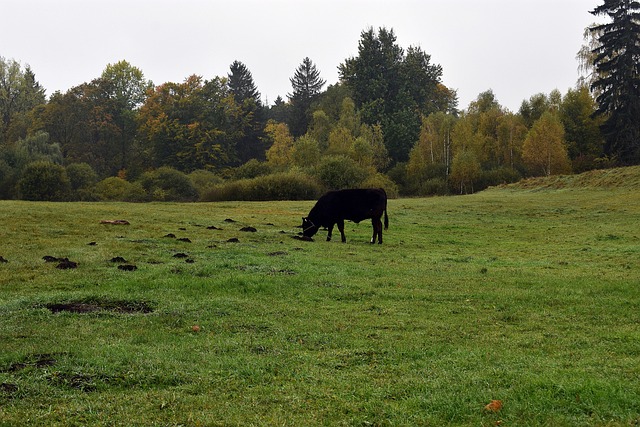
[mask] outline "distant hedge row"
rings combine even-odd
[[[18,195],[20,199],[38,201],[115,201],[138,202],[163,201],[188,202],[199,201],[227,201],[306,200],[317,199],[325,190],[352,187],[383,187],[390,197],[397,197],[398,189],[391,179],[382,174],[368,174],[348,162],[336,159],[311,174],[298,170],[275,172],[251,164],[235,171],[236,175],[225,179],[209,171],[199,170],[187,175],[168,166],[144,173],[137,180],[129,181],[121,177],[111,177],[98,181],[96,173],[86,164],[73,164],[66,167],[47,161],[33,162],[25,168],[17,185]]]

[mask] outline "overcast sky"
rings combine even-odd
[[[361,32],[369,28],[393,28],[400,47],[419,46],[443,69],[443,84],[458,91],[460,109],[464,108],[482,92],[492,88],[500,104],[516,112],[522,101],[538,93],[547,93],[557,88],[564,94],[578,79],[576,55],[582,44],[584,28],[603,19],[588,14],[601,0],[224,0],[0,0],[2,23],[0,27],[0,56],[30,65],[48,95],[58,90],[64,92],[72,87],[99,77],[107,65],[124,59],[141,70],[153,83],[181,82],[190,75],[197,74],[207,79],[227,75],[231,63],[238,59],[248,67],[263,98],[271,104],[279,94],[284,98],[291,90],[289,79],[305,57],[311,58],[329,85],[338,82],[337,66],[349,57],[356,56]]]

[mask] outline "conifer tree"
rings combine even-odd
[[[440,106],[450,104],[444,99],[440,81],[443,67],[431,63],[431,57],[420,48],[410,46],[406,52],[396,43],[396,35],[392,29],[380,28],[377,32],[372,28],[362,32],[358,47],[358,56],[348,58],[338,67],[341,81],[351,90],[353,100],[360,112],[363,122],[370,125],[381,124],[387,149],[394,163],[408,160],[410,149],[419,138],[422,115],[427,115],[438,110]]]
[[[257,106],[261,106],[260,94],[255,84],[251,73],[244,63],[236,60],[230,65],[230,72],[228,75],[228,83],[236,103],[241,104],[246,100],[253,100]]]
[[[293,77],[290,80],[293,90],[291,94],[288,94],[292,108],[289,126],[294,137],[300,136],[306,133],[310,119],[310,111],[311,105],[321,91],[326,81],[320,78],[320,74],[315,65],[307,56],[296,70]]]
[[[236,60],[231,64],[228,76],[228,85],[234,98],[235,102],[239,108],[240,114],[235,117],[235,124],[240,135],[236,148],[238,158],[241,164],[253,159],[263,160],[265,157],[265,152],[266,148],[263,142],[264,134],[263,129],[265,124],[264,113],[260,97],[260,93],[255,84],[251,73],[244,63]]]
[[[604,0],[602,4],[590,12],[594,15],[606,15],[612,20],[608,23],[593,26],[590,30],[599,37],[599,44],[593,51],[595,55],[594,64],[598,76],[590,88],[597,94],[598,109],[596,113],[607,117],[602,127],[605,140],[604,153],[615,158],[622,164],[640,164],[640,3],[636,0]]]

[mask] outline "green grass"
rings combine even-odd
[[[523,425],[637,425],[640,419],[640,193],[623,187],[549,190],[539,186],[532,190],[505,188],[462,197],[389,200],[390,226],[383,245],[369,245],[371,225],[347,223],[347,243],[325,242],[321,231],[313,243],[292,239],[313,202],[176,204],[60,203],[0,202],[1,239],[0,254],[9,262],[0,264],[0,426],[126,425],[130,426],[213,425]],[[52,312],[47,306],[81,302],[97,309],[86,313]],[[41,259],[45,254],[78,262],[78,269],[61,270]],[[138,267],[136,271],[121,271],[109,260],[119,255]],[[505,404],[497,414],[483,410],[493,398]],[[128,219],[129,226],[99,224],[102,219]],[[191,239],[191,244],[163,236],[170,233]],[[239,232],[244,225],[256,227],[257,233]]]

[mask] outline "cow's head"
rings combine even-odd
[[[305,217],[303,217],[302,227],[302,234],[306,237],[311,237],[316,234],[319,228],[319,226],[314,224],[309,218]]]

